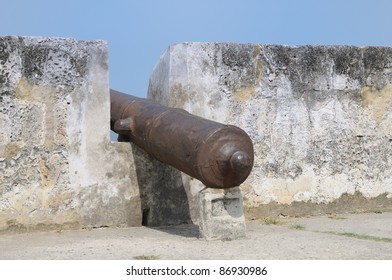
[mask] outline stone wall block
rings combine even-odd
[[[348,211],[346,202],[335,205],[343,197],[350,197],[348,205],[352,205],[351,211],[356,211],[356,200],[368,205],[361,210],[372,211],[373,200],[378,200],[382,208],[391,209],[392,190],[392,47],[318,46],[294,46],[224,43],[181,43],[170,46],[157,63],[150,78],[149,97],[169,106],[183,108],[194,114],[221,122],[239,126],[249,134],[255,146],[255,165],[251,174],[241,187],[244,197],[246,212],[255,217],[280,214],[277,209],[286,209],[284,214],[290,215],[289,205],[295,215],[306,215],[312,207],[319,213],[327,213],[331,211]],[[184,187],[192,188],[192,181]],[[334,205],[331,209],[322,205]]]
[[[11,230],[58,229],[126,225],[141,225],[140,201],[131,145],[127,143],[112,143],[109,138],[109,119],[110,111],[108,69],[108,53],[106,41],[79,41],[72,39],[36,37],[10,37],[0,37],[0,230]]]

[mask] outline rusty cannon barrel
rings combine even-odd
[[[240,185],[249,175],[253,166],[254,154],[252,141],[243,130],[235,126],[222,124],[193,115],[182,109],[166,107],[147,99],[140,98],[111,90],[111,129],[116,132],[123,141],[131,141],[161,162],[168,164],[189,175],[199,180],[209,188],[229,188]]]

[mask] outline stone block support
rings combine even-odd
[[[218,239],[225,240],[230,240],[240,238],[246,236],[246,228],[243,210],[243,201],[241,192],[238,187],[224,190],[214,189],[205,189],[199,193],[198,201],[199,215],[199,219],[198,223],[201,237],[208,240]]]

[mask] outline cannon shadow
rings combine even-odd
[[[132,143],[132,151],[134,159],[137,179],[138,183],[141,201],[142,219],[142,225],[173,234],[188,237],[194,237],[199,235],[197,226],[192,224],[188,199],[180,171],[168,165],[162,163],[155,159],[147,153]],[[167,226],[181,225],[188,224],[190,228],[186,227],[171,228]]]

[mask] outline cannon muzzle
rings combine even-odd
[[[253,166],[254,154],[252,142],[248,135],[241,129],[235,126],[222,124],[193,115],[182,109],[166,107],[147,99],[139,98],[111,90],[111,129],[119,134],[119,141],[131,141],[161,162],[168,164],[197,179],[210,188],[229,188],[240,185],[249,175]]]

